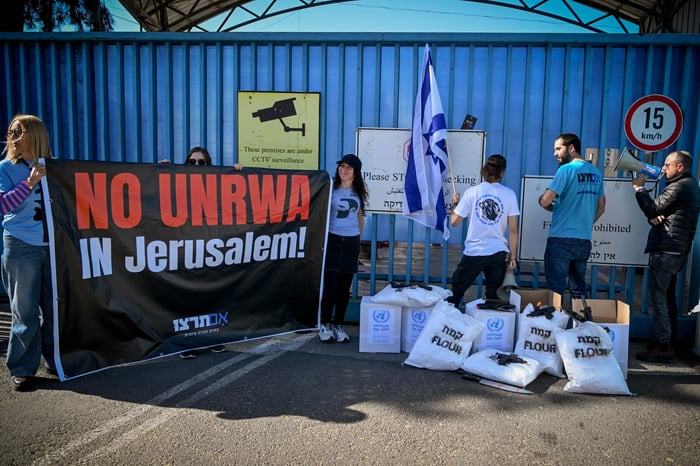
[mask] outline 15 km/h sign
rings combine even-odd
[[[674,143],[679,136],[683,125],[683,115],[681,109],[675,101],[663,95],[654,94],[643,97],[634,102],[629,108],[625,117],[625,133],[631,144],[640,149],[650,152],[662,150]]]

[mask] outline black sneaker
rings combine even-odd
[[[179,356],[182,359],[192,359],[197,357],[196,353],[193,351],[187,351],[180,353]]]
[[[219,353],[226,352],[227,350],[225,346],[221,345],[217,345],[212,347],[211,348],[210,346],[209,351],[215,353]]]
[[[17,377],[13,376],[11,379],[12,385],[14,390],[21,392],[30,390],[32,387],[33,378],[29,376],[21,377]]]

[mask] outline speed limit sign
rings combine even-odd
[[[643,97],[634,102],[628,110],[625,119],[625,132],[630,143],[639,149],[651,152],[662,150],[673,144],[680,135],[683,124],[683,115],[681,109],[675,101],[663,95],[654,94]]]

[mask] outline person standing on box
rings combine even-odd
[[[446,300],[458,308],[464,294],[474,280],[483,270],[485,277],[486,299],[498,299],[497,292],[504,279],[506,272],[514,270],[516,266],[516,255],[518,240],[518,216],[520,215],[517,198],[514,191],[500,183],[504,175],[506,167],[506,159],[499,154],[489,156],[480,172],[485,181],[466,190],[461,198],[458,192],[453,194],[453,203],[456,207],[452,211],[450,220],[453,227],[459,226],[465,218],[470,217],[462,258],[452,277],[452,296]]]
[[[358,270],[358,263],[360,248],[360,241],[364,220],[364,212],[368,197],[368,191],[361,171],[362,161],[355,154],[346,154],[340,160],[334,176],[330,210],[329,229],[325,259],[324,283],[322,292],[319,337],[322,342],[349,342],[349,337],[342,327],[349,300],[349,293],[353,277]]]
[[[700,207],[700,188],[691,173],[693,159],[687,151],[677,151],[669,154],[666,158],[662,170],[666,177],[666,186],[656,199],[652,199],[645,187],[646,178],[641,174],[633,180],[636,201],[651,225],[645,250],[649,255],[649,280],[648,287],[649,305],[653,313],[655,327],[654,338],[647,346],[647,351],[636,353],[636,359],[648,362],[670,362],[674,356],[674,342],[677,311],[675,304],[675,277],[685,262],[693,242],[697,226]]]
[[[554,156],[558,159],[559,167],[554,178],[539,199],[540,207],[552,212],[552,218],[544,256],[545,276],[548,289],[563,295],[568,284],[572,298],[586,297],[586,266],[591,251],[592,227],[605,211],[605,200],[603,178],[599,170],[581,156],[581,142],[577,135],[566,133],[559,136],[554,143]]]

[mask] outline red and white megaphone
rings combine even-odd
[[[626,148],[625,147],[616,165],[613,170],[615,171],[622,170],[627,170],[642,174],[646,177],[655,180],[659,179],[663,174],[661,168],[645,163],[639,159]]]

